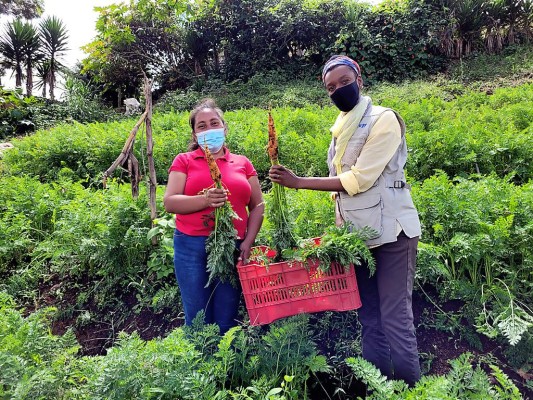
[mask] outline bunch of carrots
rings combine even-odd
[[[285,188],[277,183],[272,183],[272,197],[271,206],[268,210],[268,217],[273,225],[273,229],[272,238],[278,254],[281,255],[282,249],[289,249],[295,247],[297,242],[292,232],[292,223],[289,217]],[[279,165],[278,140],[273,118],[269,110],[268,119],[268,138],[269,136],[267,151],[272,165]]]
[[[214,228],[206,240],[207,262],[207,269],[209,273],[208,285],[218,278],[221,282],[229,282],[237,286],[238,278],[235,267],[235,256],[236,252],[235,243],[237,232],[233,224],[233,218],[239,218],[232,208],[230,203],[226,202],[223,206],[214,210]],[[297,241],[292,232],[292,224],[289,218],[285,188],[277,183],[272,183],[272,198],[271,205],[268,210],[269,218],[273,225],[272,237],[277,253],[281,256],[282,250],[296,247]],[[267,151],[273,166],[279,164],[278,155],[278,139],[271,113],[269,110],[268,121],[268,134],[269,138]],[[224,189],[220,170],[207,146],[205,146],[205,153],[214,187]]]
[[[218,279],[222,282],[229,282],[235,286],[238,286],[238,278],[235,267],[235,260],[236,250],[235,241],[237,237],[237,232],[233,224],[233,218],[239,218],[228,200],[223,206],[214,210],[214,228],[211,232],[206,241],[207,261],[207,269],[209,273],[209,279],[206,287],[212,283],[214,279]],[[211,177],[216,188],[223,189],[222,178],[221,173],[215,160],[207,146],[205,146],[205,155],[209,166]]]

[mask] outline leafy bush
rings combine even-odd
[[[77,379],[74,373],[70,382],[62,379],[73,372],[72,363],[79,348],[74,335],[70,329],[64,336],[56,336],[51,334],[49,329],[50,319],[53,309],[44,308],[25,317],[14,306],[14,301],[4,292],[0,292],[0,367],[2,371],[0,375],[0,395],[4,398],[58,398],[59,394],[65,392]]]
[[[59,303],[68,309],[75,308],[81,312],[90,305],[96,309],[103,310],[111,306],[121,307],[128,295],[133,294],[144,305],[151,305],[152,297],[167,284],[175,285],[173,278],[168,275],[158,276],[157,271],[147,266],[151,254],[166,253],[164,243],[153,247],[147,237],[150,226],[150,218],[144,189],[139,200],[131,200],[130,187],[113,184],[105,192],[85,188],[79,183],[74,183],[64,178],[53,184],[41,184],[34,178],[2,178],[0,185],[0,196],[4,199],[0,221],[0,275],[3,289],[20,299],[34,299],[40,282],[58,282],[56,293]],[[76,304],[68,303],[69,296],[77,297]]]
[[[375,92],[382,105],[394,108],[403,116],[407,125],[407,141],[410,151],[407,167],[408,178],[419,181],[428,178],[438,170],[443,170],[450,176],[464,176],[495,173],[502,177],[512,172],[516,183],[526,182],[533,177],[533,171],[529,165],[533,148],[529,143],[533,124],[533,84],[494,90],[492,95],[465,89],[463,94],[452,85],[441,86],[438,81],[431,85],[415,82],[395,90],[385,86]],[[46,180],[54,180],[61,168],[68,167],[81,179],[96,180],[112,163],[120,153],[128,133],[134,125],[134,119],[119,122],[63,125],[47,131],[40,131],[30,137],[13,141],[15,148],[5,153],[2,161],[4,170],[11,174],[28,174]],[[279,135],[280,162],[302,175],[327,176],[326,154],[330,139],[329,129],[338,113],[334,107],[307,106],[297,109],[285,107],[272,110]],[[248,156],[258,171],[261,180],[265,178],[269,168],[269,161],[265,149],[267,142],[267,110],[255,109],[226,112],[225,117],[229,124],[228,145],[232,151]],[[188,123],[188,113],[155,114],[153,122],[155,146],[154,155],[158,182],[163,183],[167,181],[167,171],[177,153],[185,151],[191,135]],[[134,147],[138,158],[142,160],[147,148],[141,131]],[[141,163],[141,169],[146,169],[146,164]]]
[[[71,75],[65,82],[65,94],[62,102],[53,102],[31,96],[27,97],[22,94],[21,89],[9,90],[0,87],[0,140],[29,133],[39,129],[46,129],[59,124],[77,122],[81,123],[110,121],[120,117],[114,111],[103,106],[89,85]]]
[[[529,277],[533,268],[533,255],[530,244],[533,237],[533,187],[531,182],[520,187],[493,176],[475,181],[460,179],[452,181],[443,174],[439,174],[413,187],[413,197],[422,221],[424,244],[420,247],[419,268],[420,278],[438,286],[443,297],[467,299],[477,318],[475,323],[480,331],[491,336],[502,334],[514,345],[533,325],[533,314],[528,301],[533,287]]]
[[[449,23],[449,15],[440,5],[422,1],[413,0],[400,2],[392,1],[382,2],[372,10],[356,3],[348,7],[346,18],[347,22],[342,26],[334,44],[330,45],[332,52],[346,54],[359,62],[365,82],[376,83],[380,81],[387,81],[400,82],[405,79],[417,78],[443,70],[446,64],[445,59],[439,48],[440,42],[439,36]]]
[[[13,299],[0,291],[0,364],[3,372],[0,376],[0,395],[7,398],[95,398],[118,399],[130,398],[193,399],[269,399],[273,400],[309,398],[309,378],[320,373],[326,375],[334,373],[325,356],[319,355],[312,335],[308,317],[300,316],[272,324],[266,332],[255,328],[234,327],[221,338],[216,332],[216,325],[202,326],[198,318],[192,327],[176,329],[163,339],[141,340],[137,334],[121,334],[117,343],[105,356],[76,356],[77,347],[71,331],[61,337],[50,334],[46,309],[24,318],[19,310],[15,310]],[[426,376],[411,390],[403,382],[387,381],[373,365],[361,359],[349,358],[345,361],[355,374],[344,377],[348,380],[359,379],[368,385],[367,399],[451,399],[476,397],[494,399],[521,399],[519,391],[497,366],[492,366],[491,380],[481,368],[472,369],[470,354],[466,353],[451,362],[452,370],[444,376]]]
[[[279,107],[286,107],[299,108],[318,105],[324,106],[330,104],[318,76],[313,80],[309,79],[297,79],[283,71],[274,71],[272,72],[258,73],[245,82],[241,80],[237,80],[227,83],[213,78],[207,81],[198,81],[187,89],[174,92],[168,92],[157,102],[155,109],[159,112],[182,111],[190,111],[202,98],[209,97],[217,99],[217,104],[224,110],[233,110],[254,108]]]
[[[353,370],[355,376],[363,381],[367,386],[368,395],[365,397],[370,400],[411,399],[444,399],[448,400],[477,398],[490,399],[509,399],[520,400],[522,397],[516,386],[509,379],[497,366],[491,365],[491,372],[490,376],[479,366],[473,369],[471,363],[471,353],[465,353],[456,359],[450,361],[451,371],[443,376],[425,376],[417,383],[415,387],[410,389],[402,381],[389,381],[370,363],[360,358],[349,358],[345,361]]]
[[[39,101],[34,97],[26,97],[22,95],[22,89],[10,90],[0,87],[0,140],[33,131],[35,129],[35,125],[32,121],[30,115],[31,114],[30,107]]]

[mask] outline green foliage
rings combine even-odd
[[[44,85],[48,82],[50,99],[53,101],[55,98],[54,90],[56,86],[56,78],[58,74],[62,73],[64,66],[61,59],[65,54],[68,49],[68,42],[69,36],[65,25],[62,20],[54,16],[48,16],[39,23],[39,33],[41,38],[42,46],[43,62],[47,65],[46,69],[48,73]]]
[[[421,218],[426,242],[434,245],[430,250],[434,256],[446,258],[446,275],[452,279],[465,278],[475,284],[492,282],[495,278],[507,275],[514,276],[510,269],[517,264],[529,269],[531,261],[531,252],[527,244],[531,239],[531,225],[529,221],[532,217],[531,195],[532,191],[531,183],[520,187],[494,176],[481,179],[477,182],[460,179],[454,183],[443,174],[439,174],[414,187],[413,196]],[[523,278],[522,272],[515,271]]]
[[[207,262],[207,269],[209,273],[209,279],[206,286],[217,280],[221,282],[229,282],[236,287],[238,286],[238,278],[235,266],[237,252],[235,244],[237,236],[237,232],[233,224],[233,219],[238,217],[229,202],[225,202],[223,206],[214,210],[213,215],[209,217],[214,219],[214,227],[210,234],[206,240]]]
[[[515,345],[504,350],[515,366],[527,365],[531,347],[531,313],[528,308],[532,285],[533,187],[530,181],[531,83],[487,92],[441,80],[430,83],[414,82],[395,87],[388,85],[371,88],[375,102],[397,109],[407,122],[410,152],[408,175],[423,225],[416,279],[436,286],[443,298],[460,298],[468,304],[461,312],[434,323],[448,326],[448,333],[466,335],[458,326],[468,322],[491,336],[499,335]],[[45,325],[52,315],[77,317],[78,325],[99,319],[121,330],[125,317],[147,305],[157,312],[169,306],[179,312],[179,293],[172,274],[172,219],[165,214],[152,230],[143,190],[139,200],[131,200],[129,185],[118,185],[126,178],[119,176],[106,191],[95,190],[99,185],[99,175],[117,157],[134,120],[104,124],[63,125],[14,142],[16,148],[4,153],[0,171],[0,287],[15,297],[16,301],[38,306],[44,302],[39,293],[46,290],[60,309],[46,312]],[[320,371],[350,379],[340,366],[342,355],[359,354],[357,334],[345,328],[356,323],[347,317],[319,322],[311,327],[296,319],[273,325],[268,333],[256,327],[236,328],[220,339],[214,327],[196,327],[197,332],[173,333],[174,338],[144,342],[137,336],[123,336],[111,357],[75,357],[72,341],[49,352],[38,344],[62,341],[45,331],[38,336],[28,335],[28,346],[17,340],[17,357],[7,359],[0,349],[0,370],[9,372],[9,382],[0,379],[0,397],[29,398],[258,398],[306,398],[309,382]],[[301,175],[327,175],[325,155],[330,138],[328,130],[338,112],[334,107],[307,106],[299,108],[278,107],[276,121],[284,151],[281,162]],[[518,398],[515,386],[495,368],[490,383],[486,376],[462,358],[447,376],[425,378],[412,390],[403,390],[401,384],[384,382],[370,371],[363,372],[370,385],[378,385],[394,398]],[[230,149],[250,157],[263,180],[270,164],[264,150],[267,141],[266,110],[261,108],[228,112]],[[287,203],[297,237],[321,237],[334,222],[334,208],[328,193],[287,190]],[[154,114],[156,168],[163,183],[173,156],[184,149],[191,135],[186,113]],[[15,301],[0,293],[0,327],[29,325],[32,316],[25,318],[13,311]],[[330,339],[329,349],[339,350],[326,358],[318,353],[314,342],[319,334]],[[257,241],[267,243],[274,225],[267,218]],[[145,151],[143,140],[137,140],[135,151],[141,157]],[[151,246],[150,238],[159,237],[159,245]],[[181,351],[189,365],[181,365]],[[305,105],[308,98],[297,96]],[[33,352],[20,355],[28,347]],[[272,195],[266,194],[267,207]]]
[[[520,187],[493,176],[474,181],[459,179],[454,182],[441,173],[413,188],[413,197],[422,221],[425,243],[420,246],[419,271],[421,278],[439,286],[442,297],[469,299],[472,306],[478,307],[477,324],[481,331],[492,336],[498,333],[507,337],[511,343],[516,343],[531,326],[531,310],[523,306],[528,304],[531,290],[530,274],[533,267],[533,256],[530,246],[532,234],[533,202],[531,182]]]
[[[136,295],[142,303],[150,305],[151,299],[164,285],[163,277],[174,283],[170,273],[159,274],[154,265],[147,267],[149,259],[167,252],[164,241],[157,246],[152,246],[147,236],[151,224],[146,199],[143,189],[139,200],[132,200],[129,187],[112,184],[106,192],[86,189],[79,183],[74,183],[65,178],[53,184],[42,184],[31,178],[4,178],[0,182],[0,195],[3,199],[0,223],[0,273],[3,288],[19,298],[34,298],[40,282],[61,279],[57,295],[61,304],[61,295],[78,296],[77,304],[70,304],[64,299],[66,308],[75,306],[79,314],[90,304],[101,310],[112,305],[119,307],[129,293]],[[64,171],[62,176],[68,176],[68,172]]]
[[[72,381],[65,381],[61,379],[72,371],[72,367],[78,348],[74,334],[70,330],[64,335],[60,337],[52,335],[49,330],[50,316],[54,310],[50,308],[44,308],[24,318],[20,311],[14,309],[13,300],[3,292],[0,292],[0,367],[2,371],[0,375],[0,396],[7,398],[56,398],[57,394],[69,388],[77,377],[72,376]]]
[[[173,216],[169,215],[158,218],[153,221],[154,227],[149,230],[147,234],[147,239],[152,240],[155,236],[160,246],[151,253],[147,264],[149,272],[155,274],[158,279],[161,279],[170,276],[174,274],[173,261],[174,248],[173,247],[173,235],[175,231],[175,220]]]
[[[496,85],[500,85],[507,80],[513,85],[513,80],[519,80],[528,74],[533,67],[533,47],[530,45],[514,45],[506,48],[498,55],[481,53],[452,63],[448,72],[450,78],[470,84],[477,82],[487,88],[492,88]],[[486,67],[490,64],[490,68]]]
[[[255,108],[266,108],[269,104],[273,107],[283,107],[300,108],[319,105],[324,106],[331,104],[320,81],[315,78],[311,79],[304,76],[295,79],[294,74],[285,72],[281,69],[276,71],[258,72],[246,81],[239,79],[229,82],[217,78],[203,79],[197,78],[188,88],[166,93],[157,101],[155,108],[158,112],[187,111],[193,108],[202,98],[209,97],[217,99],[217,104],[224,110],[233,110]]]
[[[266,211],[268,220],[272,223],[271,238],[271,242],[279,255],[283,249],[293,249],[296,245],[296,238],[293,232],[293,223],[290,219],[288,205],[286,195],[287,189],[277,183],[273,183],[271,193],[269,205]]]
[[[3,57],[1,62],[2,68],[9,68],[13,70],[15,77],[15,83],[16,87],[21,87],[23,78],[23,69],[29,64],[31,72],[31,63],[36,57],[36,53],[38,45],[38,38],[35,29],[31,23],[18,19],[5,23],[5,29],[0,38],[0,52]],[[31,97],[31,89],[27,94]]]
[[[74,171],[80,179],[99,180],[99,176],[109,167],[120,153],[124,144],[125,139],[135,123],[132,119],[105,123],[97,123],[82,125],[76,122],[61,125],[46,131],[40,131],[23,141],[13,141],[21,146],[14,150],[17,154],[6,156],[3,161],[7,164],[14,162],[8,169],[15,175],[26,174],[50,181],[57,179],[59,169],[66,167]],[[156,117],[153,126],[156,133],[154,153],[158,182],[166,181],[168,175],[167,170],[179,149],[185,150],[189,135],[184,133],[189,131],[186,114],[178,115],[169,114]],[[140,161],[146,153],[146,146],[142,130],[135,144],[135,151]],[[41,159],[43,163],[31,165],[23,159],[30,160],[35,157]],[[141,171],[147,168],[141,161]]]
[[[439,49],[439,34],[449,23],[449,16],[439,4],[422,1],[414,0],[410,1],[393,1],[383,2],[373,9],[357,4],[352,5],[346,15],[347,22],[340,30],[335,43],[331,45],[332,53],[345,53],[359,62],[365,82],[372,83],[385,80],[398,82],[407,78],[415,78],[442,70],[445,65],[445,59],[441,55]]]
[[[453,86],[440,86],[438,82],[430,85],[415,82],[395,90],[385,86],[375,92],[377,98],[383,99],[383,105],[396,109],[406,121],[408,131],[407,138],[410,154],[407,166],[407,174],[410,179],[421,181],[442,170],[452,177],[466,177],[476,174],[488,175],[493,172],[502,177],[512,174],[515,183],[526,182],[533,177],[529,162],[532,150],[529,139],[533,125],[533,91],[530,83],[513,88],[496,89],[491,96],[463,88],[457,98]],[[13,141],[16,148],[6,153],[2,161],[7,172],[14,174],[26,173],[47,180],[55,179],[60,169],[68,166],[82,179],[95,179],[111,165],[122,149],[126,136],[135,122],[129,119],[121,122],[62,125],[48,131],[40,131],[28,138]],[[280,148],[284,148],[279,161],[300,175],[327,176],[326,154],[330,139],[329,130],[338,111],[333,107],[306,106],[300,109],[284,108],[275,109]],[[266,109],[252,109],[226,112],[229,127],[228,144],[233,152],[246,155],[253,163],[262,181],[266,177],[270,163],[264,149],[267,143]],[[155,145],[154,154],[158,182],[166,182],[168,168],[176,154],[186,150],[190,135],[187,112],[182,113],[154,114],[153,123]],[[146,151],[142,135],[135,145],[136,158],[142,159]]]
[[[77,346],[71,331],[61,337],[49,334],[46,309],[25,318],[15,309],[11,298],[0,291],[0,363],[3,373],[0,377],[0,394],[5,397],[24,398],[92,398],[121,399],[127,398],[202,399],[242,398],[238,394],[249,393],[252,399],[297,399],[306,397],[306,382],[311,374],[330,371],[325,358],[317,354],[316,347],[308,335],[308,321],[306,317],[295,318],[273,325],[268,332],[262,334],[251,328],[248,332],[239,327],[232,328],[222,338],[217,334],[218,328],[213,325],[203,326],[197,318],[192,327],[176,329],[163,339],[141,340],[138,334],[120,334],[117,342],[104,356],[88,357],[76,357]]]
[[[298,190],[286,190],[288,218],[293,221],[292,232],[295,237],[302,238],[314,238],[322,235],[328,227],[334,224],[334,205],[329,193],[316,191]],[[270,212],[272,200],[272,192],[269,192],[264,195],[266,213],[261,230],[256,240],[259,243],[268,245],[274,247],[276,243],[274,239],[276,231],[275,227],[270,218]]]
[[[376,7],[365,4],[337,0],[229,1],[220,0],[190,3],[157,1],[151,2],[137,0],[126,4],[117,4],[98,8],[100,14],[97,24],[98,36],[85,49],[90,55],[83,61],[84,73],[100,82],[106,95],[135,95],[140,85],[141,70],[145,71],[155,79],[159,94],[179,89],[165,100],[179,109],[189,108],[195,92],[188,89],[192,86],[203,86],[206,81],[218,86],[220,82],[228,83],[231,91],[239,81],[247,81],[258,75],[317,78],[323,64],[331,54],[340,52],[354,56],[360,62],[368,82],[376,82],[384,79],[394,81],[421,76],[441,70],[446,66],[443,45],[449,31],[454,33],[453,14],[448,11],[459,6],[418,0],[386,2]],[[254,102],[252,98],[243,95],[240,104]],[[295,102],[304,93],[296,88]]]
[[[375,236],[375,231],[366,227],[360,230],[355,229],[351,224],[347,223],[339,227],[334,225],[328,228],[322,237],[320,237],[320,242],[317,246],[313,239],[307,239],[301,242],[297,249],[284,252],[285,258],[301,260],[316,260],[318,263],[318,268],[323,271],[328,271],[332,263],[336,263],[348,269],[350,265],[359,266],[363,264],[367,265],[372,275],[375,271],[375,261],[368,247],[366,246],[365,241]]]
[[[471,362],[472,354],[464,353],[456,359],[450,361],[451,369],[445,376],[424,376],[414,387],[409,389],[405,383],[396,381],[388,381],[372,364],[361,358],[349,358],[345,361],[353,370],[355,376],[363,381],[367,386],[367,399],[383,400],[396,399],[444,399],[448,400],[477,398],[482,399],[521,399],[521,395],[516,387],[498,367],[491,366],[492,372],[490,376],[479,366],[472,368]]]
[[[54,102],[44,101],[32,96],[23,96],[20,89],[11,90],[0,88],[0,140],[7,139],[18,136],[27,135],[35,130],[48,128],[57,125],[76,121],[80,123],[111,121],[117,118],[117,114],[101,105],[94,93],[87,84],[74,77],[68,77],[65,82],[65,98],[63,102]]]
[[[81,123],[100,122],[106,122],[118,119],[118,116],[113,110],[107,108],[102,105],[94,90],[90,85],[74,75],[67,75],[64,82],[64,92],[62,102],[45,103],[34,105],[31,109],[32,120],[37,129],[47,129],[59,124],[77,122]]]
[[[528,144],[533,118],[531,112],[533,104],[532,87],[530,83],[515,88],[497,89],[492,95],[476,92],[469,92],[452,102],[435,99],[423,99],[419,102],[404,105],[404,109],[397,109],[406,121],[410,133],[407,137],[408,146],[412,149],[407,169],[408,175],[417,180],[428,178],[438,170],[442,170],[451,176],[466,176],[478,173],[485,175],[494,172],[502,177],[512,173],[517,183],[527,182],[531,177],[531,169],[529,165]]]
[[[44,9],[44,5],[43,0],[5,0],[0,3],[0,14],[13,15],[17,17],[23,17],[27,19],[35,18],[41,15]]]
[[[15,308],[13,300],[0,291],[0,363],[3,373],[0,377],[0,394],[5,397],[24,398],[95,398],[118,399],[128,398],[239,399],[307,399],[309,392],[307,386],[310,377],[318,373],[329,374],[333,371],[324,356],[319,355],[313,340],[308,317],[304,315],[276,322],[266,331],[255,328],[234,327],[221,338],[215,325],[203,326],[197,317],[192,327],[176,329],[163,339],[141,340],[138,334],[120,334],[117,343],[103,356],[77,356],[74,336],[69,332],[62,337],[49,334],[47,309],[24,318]],[[360,358],[349,358],[344,361],[353,371],[353,378],[362,380],[368,387],[367,399],[453,399],[472,398],[495,399],[521,399],[518,389],[498,367],[492,366],[491,379],[480,367],[472,368],[470,354],[466,353],[451,362],[451,371],[443,376],[427,376],[410,389],[402,382],[386,380],[373,365]]]
[[[483,310],[479,313],[476,326],[478,330],[490,337],[496,337],[499,333],[506,338],[511,346],[515,345],[523,338],[525,333],[533,326],[533,312],[527,305],[518,303],[506,284],[499,279],[498,282],[490,287],[487,291],[482,285],[481,298],[483,306]],[[490,302],[490,306],[486,305]]]
[[[0,140],[32,131],[34,128],[34,124],[31,120],[30,115],[30,109],[31,105],[37,103],[37,99],[33,97],[24,97],[21,93],[21,89],[11,90],[0,88]]]
[[[155,79],[158,85],[170,90],[180,87],[194,69],[194,60],[190,59],[186,48],[184,24],[187,20],[187,8],[183,2],[153,1],[136,0],[126,4],[113,4],[103,7],[97,7],[96,11],[100,14],[96,23],[97,34],[95,39],[83,48],[89,55],[83,62],[83,73],[102,85],[104,96],[108,91],[113,95],[118,92],[120,101],[121,96],[131,97],[139,94],[144,72]],[[113,101],[118,107],[123,106]]]
[[[533,354],[533,334],[528,331],[516,345],[507,347],[504,351],[505,351],[505,355],[510,364],[516,369],[523,368],[526,370],[531,368],[531,359],[530,355]]]

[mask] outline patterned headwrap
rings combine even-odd
[[[335,55],[330,58],[326,63],[323,69],[322,74],[322,81],[324,81],[325,75],[332,69],[337,66],[341,65],[345,65],[351,68],[355,71],[357,77],[361,75],[361,71],[360,67],[357,62],[350,58],[346,56],[342,55]]]

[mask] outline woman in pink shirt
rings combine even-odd
[[[174,265],[185,313],[185,323],[189,326],[199,311],[205,311],[205,323],[216,323],[220,328],[222,334],[237,324],[236,320],[241,292],[241,288],[236,288],[229,283],[216,280],[208,286],[207,255],[205,247],[206,240],[213,228],[214,222],[208,217],[215,208],[222,207],[228,200],[240,219],[234,219],[234,226],[237,231],[236,255],[245,262],[249,259],[250,250],[263,221],[264,205],[257,173],[251,163],[245,156],[232,154],[224,144],[227,131],[227,127],[222,112],[211,99],[205,99],[191,111],[190,122],[192,133],[189,152],[178,154],[169,170],[169,179],[164,198],[165,211],[176,214],[176,230],[174,236]],[[207,145],[220,170],[225,190],[212,187],[213,183],[203,149]]]

